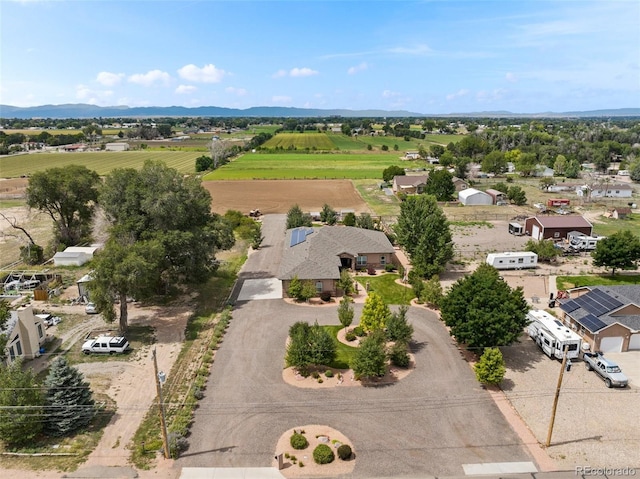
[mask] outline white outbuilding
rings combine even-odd
[[[113,142],[111,143],[107,143],[105,146],[105,150],[108,151],[128,151],[129,149],[129,144],[125,142]]]
[[[483,205],[493,205],[493,198],[488,194],[479,190],[472,188],[468,188],[463,190],[458,193],[458,198],[461,204],[466,206]]]

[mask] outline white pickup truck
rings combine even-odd
[[[628,383],[628,379],[622,372],[619,366],[610,360],[606,359],[601,353],[584,353],[583,358],[585,362],[586,369],[590,371],[593,370],[604,380],[605,384],[608,388],[614,387],[626,387]]]
[[[89,339],[83,343],[82,350],[84,354],[99,353],[117,354],[126,352],[130,346],[125,337],[100,336],[96,338]]]

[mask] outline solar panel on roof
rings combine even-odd
[[[567,313],[570,313],[576,310],[580,307],[574,300],[570,300],[560,305],[560,308]]]
[[[577,321],[592,332],[596,332],[603,328],[607,326],[606,324],[592,314],[585,316]]]

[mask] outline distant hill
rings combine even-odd
[[[102,107],[88,104],[62,104],[60,105],[45,105],[25,108],[6,105],[0,105],[0,118],[17,118],[21,119],[42,118],[111,118],[190,117],[274,117],[279,118],[296,117],[301,118],[338,116],[347,118],[352,117],[471,117],[481,118],[496,117],[530,118],[534,117],[545,118],[629,117],[640,116],[640,108],[631,108],[570,112],[514,113],[506,111],[496,111],[442,114],[437,115],[411,112],[403,110],[390,111],[382,110],[315,109],[305,108],[263,106],[239,109],[211,106],[195,107],[191,108],[179,106],[161,107],[139,107],[117,106]]]

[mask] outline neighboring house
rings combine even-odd
[[[407,151],[406,153],[405,151],[404,159],[409,160],[413,160],[420,159],[420,155],[419,152],[415,151]]]
[[[577,185],[574,184],[562,183],[561,184],[551,185],[550,186],[546,188],[546,191],[553,193],[558,192],[571,191],[575,191],[577,186]]]
[[[105,146],[105,151],[128,151],[129,149],[129,144],[125,142],[115,142],[111,143],[107,143]],[[189,138],[188,135],[187,138]]]
[[[590,186],[584,185],[576,187],[576,194],[579,196],[587,196],[591,198],[632,198],[633,189],[630,185],[624,184],[604,184],[602,185],[594,185]]]
[[[573,289],[569,291],[570,299],[560,300],[560,305],[565,323],[582,335],[585,341],[588,342],[592,351],[613,352],[626,352],[632,350],[640,350],[640,286],[627,285],[625,286],[591,286]]]
[[[284,293],[286,296],[291,280],[295,277],[303,281],[313,281],[318,294],[328,292],[335,296],[339,293],[336,285],[342,269],[354,270],[364,268],[384,268],[386,264],[396,264],[395,250],[384,232],[353,227],[337,226],[326,226],[319,228],[297,228],[287,230],[285,240],[283,255],[278,276],[282,283]]]
[[[469,187],[468,182],[462,179],[457,177],[453,177],[453,184],[454,182],[456,192],[459,192],[468,188]]]
[[[487,189],[485,192],[491,196],[493,200],[493,204],[496,204],[504,202],[505,204],[507,201],[507,195],[504,193],[500,191],[493,189]]]
[[[493,205],[493,198],[488,194],[479,190],[472,188],[468,188],[458,192],[458,198],[461,204],[466,206],[483,205]]]
[[[551,239],[559,240],[566,239],[569,232],[577,231],[591,237],[593,228],[592,224],[583,217],[578,215],[561,215],[559,216],[538,216],[527,218],[525,222],[525,234],[530,235],[534,240]]]
[[[407,194],[419,194],[423,192],[429,175],[400,175],[398,176],[394,176],[392,184],[392,191],[397,194],[401,192]]]
[[[630,207],[618,207],[611,210],[611,217],[615,219],[626,219],[630,214],[631,216],[632,211]]]
[[[40,355],[40,348],[46,339],[45,326],[42,319],[34,315],[31,304],[12,311],[4,332],[7,336],[7,341],[5,352],[8,364],[20,357],[27,359],[32,359]]]
[[[543,165],[538,165],[534,173],[533,172],[533,176],[538,177],[553,177],[554,175],[554,171],[553,169]]]

